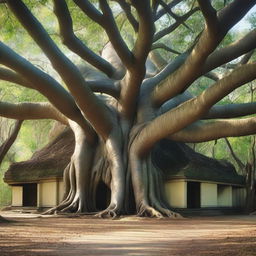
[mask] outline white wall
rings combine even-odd
[[[23,206],[23,187],[21,186],[12,186],[12,206]]]
[[[232,207],[232,186],[226,185],[218,185],[218,190],[217,188],[218,194],[218,206],[225,207]]]
[[[53,181],[49,182],[43,182],[39,184],[40,190],[39,188],[40,198],[40,206],[43,207],[52,207],[57,205],[58,201],[58,196],[57,198],[58,190],[57,192],[58,187],[57,185],[57,181]]]
[[[201,183],[201,207],[214,207],[218,206],[217,195],[217,184],[205,183]]]
[[[186,208],[187,206],[187,189],[186,182],[184,181],[178,181],[172,180],[174,181],[169,181],[165,183],[165,191],[167,200],[170,205],[171,206],[177,208]]]
[[[64,182],[63,181],[59,181],[58,192],[58,203],[59,203],[63,200],[64,190]]]

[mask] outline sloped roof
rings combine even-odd
[[[243,185],[245,183],[244,176],[238,175],[233,165],[228,162],[224,160],[218,160],[211,158],[205,156],[196,152],[186,145],[186,144],[174,142],[169,140],[161,140],[156,146],[153,151],[153,161],[154,165],[161,169],[165,175],[166,179],[176,179],[180,178],[189,180],[208,181],[220,183]]]
[[[189,147],[182,143],[173,142],[169,140],[161,140],[154,148],[152,152],[152,161],[155,166],[162,170],[165,178],[166,179],[182,178],[190,180],[207,181],[218,182],[230,184],[244,184],[244,180],[243,177],[237,174],[235,168],[230,163],[223,161],[218,161],[195,152]],[[35,153],[30,160],[22,162],[14,163],[11,165],[5,174],[4,178],[5,182],[12,184],[17,183],[36,182],[44,179],[61,178],[63,175],[63,171],[69,162],[69,161],[74,149],[74,137],[73,133],[70,129],[66,129],[51,142],[42,149]]]
[[[68,164],[71,156],[74,150],[74,138],[73,133],[70,129],[66,129],[52,141],[39,151],[35,152],[30,160],[11,164],[4,177],[4,181],[8,183],[14,183],[35,182],[43,179],[60,178],[63,176],[63,171]]]

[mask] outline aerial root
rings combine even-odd
[[[180,214],[175,212],[171,210],[165,198],[163,191],[161,191],[163,184],[163,178],[161,174],[153,165],[151,161],[151,157],[150,157],[142,162],[142,169],[146,174],[147,179],[144,179],[144,184],[148,189],[148,193],[144,193],[143,203],[140,204],[137,216],[142,216],[160,218],[166,217],[171,218],[182,218]]]
[[[81,200],[79,195],[78,195],[76,187],[75,168],[73,163],[71,159],[71,162],[66,169],[68,168],[67,172],[69,184],[69,192],[68,192],[66,197],[58,206],[54,207],[43,213],[44,215],[53,214],[60,212],[62,213],[65,212],[74,212],[79,213],[83,211],[84,205]]]
[[[43,215],[49,215],[53,214],[57,212],[64,212],[64,208],[65,210],[71,202],[71,198],[70,200],[66,199],[67,200],[62,201],[58,206],[54,207],[43,213]]]
[[[78,200],[73,200],[73,202],[72,202],[67,206],[60,211],[62,212],[77,212],[78,204]]]
[[[119,210],[117,206],[116,205],[112,206],[110,205],[108,208],[102,211],[101,211],[95,215],[96,217],[103,218],[107,218],[116,219],[119,215]]]
[[[155,208],[158,209],[163,215],[164,216],[171,218],[181,218],[181,215],[177,213],[170,210],[171,209],[164,208],[160,206]]]
[[[139,211],[137,215],[138,216],[143,217],[143,216],[147,217],[158,218],[160,219],[165,217],[172,218],[183,218],[180,214],[165,208],[159,207],[152,207],[148,205],[145,205],[141,206]]]
[[[138,212],[137,216],[144,217],[154,217],[159,218],[159,219],[164,217],[163,214],[158,211],[152,207],[147,205],[148,206],[145,206],[141,207],[140,211]]]
[[[109,209],[106,209],[96,214],[95,216],[101,218],[108,218],[115,219],[117,217],[117,213],[113,210]]]

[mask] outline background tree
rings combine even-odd
[[[97,186],[101,180],[111,189],[111,197],[109,206],[97,215],[102,216],[113,216],[129,210],[132,194],[134,195],[138,215],[157,216],[177,216],[165,202],[161,190],[162,174],[151,162],[151,150],[158,141],[165,138],[181,142],[202,142],[229,136],[241,136],[255,133],[256,117],[236,118],[254,114],[256,107],[255,102],[235,104],[216,105],[226,96],[238,88],[256,78],[256,63],[250,61],[253,54],[248,54],[256,47],[255,32],[254,28],[235,42],[230,43],[229,31],[255,5],[256,1],[235,0],[230,2],[197,0],[198,2],[177,0],[167,1],[160,0],[146,1],[133,0],[129,1],[120,0],[112,1],[103,0],[95,1],[80,0],[68,1],[63,0],[41,1],[42,6],[38,7],[38,1],[2,0],[1,10],[9,15],[1,16],[2,29],[8,31],[9,19],[14,20],[13,27],[19,26],[18,35],[22,36],[26,31],[41,51],[48,59],[54,70],[45,70],[28,60],[9,38],[3,38],[5,42],[0,42],[0,79],[36,90],[44,96],[47,102],[0,103],[0,115],[9,118],[21,120],[36,119],[51,119],[56,120],[70,127],[74,132],[76,144],[73,156],[64,172],[65,194],[63,202],[49,212],[61,211],[93,212],[97,210],[95,202]],[[99,44],[80,35],[87,29],[93,28],[109,40],[98,54]],[[218,73],[221,66],[232,62],[244,54],[246,60],[222,77]],[[190,87],[198,81],[203,81],[205,76],[214,81],[195,96],[189,91]],[[82,59],[87,65],[77,65],[71,54],[65,47]],[[51,12],[54,12],[59,28],[59,34],[55,29],[56,22]],[[48,19],[40,21],[42,12],[48,15]],[[173,41],[179,45],[178,49],[173,48]],[[179,29],[179,37],[172,35]],[[187,48],[183,41],[191,41]],[[163,51],[169,52],[164,59]],[[64,46],[60,46],[60,37]]]
[[[8,151],[16,139],[20,129],[21,128],[22,120],[18,120],[15,125],[13,129],[12,130],[10,129],[8,133],[8,138],[4,141],[0,147],[0,166],[4,158],[8,152]],[[0,223],[2,222],[6,222],[7,220],[0,215]],[[1,131],[0,135],[0,139],[4,137],[3,130],[2,128],[0,131]],[[1,129],[3,126],[2,124]]]
[[[237,165],[237,167],[239,171],[246,179],[246,202],[245,209],[247,213],[250,213],[256,210],[256,202],[255,198],[256,194],[256,186],[255,182],[256,174],[256,137],[255,135],[247,137],[249,138],[249,143],[242,143],[248,147],[244,150],[246,152],[246,156],[243,156],[243,154],[238,151],[240,149],[236,150],[234,150],[234,147],[227,138],[224,139],[226,143],[229,150],[230,154]],[[254,97],[255,87],[253,83],[249,83],[250,93],[250,101],[254,103]],[[239,156],[236,152],[235,151],[239,152]],[[239,142],[241,143],[241,138]]]
[[[195,144],[196,150],[214,158],[223,159],[229,159],[233,163],[236,168],[237,172],[241,175],[245,177],[246,183],[246,195],[245,212],[250,213],[256,210],[255,189],[255,172],[256,160],[255,156],[256,152],[255,135],[252,136],[241,137],[231,138],[226,138],[207,143]],[[234,104],[244,102],[242,101],[254,103],[255,101],[255,82],[251,82],[246,86],[242,87],[230,94],[228,98],[225,99],[225,103],[230,103]],[[242,58],[236,63],[228,64],[223,67],[225,71],[227,69],[234,69],[237,65],[241,65],[241,62],[248,61],[247,56],[252,54],[254,52],[250,52],[246,57],[246,55]]]

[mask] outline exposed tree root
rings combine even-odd
[[[182,217],[177,213],[173,212],[165,199],[163,188],[163,176],[160,169],[155,168],[151,160],[151,155],[142,160],[134,156],[130,146],[127,150],[123,150],[122,137],[118,130],[114,135],[111,135],[107,141],[99,140],[92,151],[91,146],[86,142],[86,138],[80,132],[76,135],[79,140],[70,162],[64,172],[64,178],[65,196],[62,202],[57,206],[47,211],[45,214],[62,213],[66,212],[75,213],[88,213],[97,212],[96,217],[116,219],[122,213],[130,214],[130,210],[124,200],[131,200],[131,177],[133,184],[133,188],[138,216],[143,216],[159,218],[167,217],[174,218]],[[99,184],[105,184],[111,193],[106,204],[106,209],[101,209],[97,203],[99,196],[107,199],[104,191],[99,191]],[[123,162],[128,162],[121,152],[130,153],[129,171],[127,172]]]
[[[167,202],[165,195],[163,191],[164,186],[163,179],[163,175],[160,169],[158,169],[154,166],[152,162],[152,157],[150,153],[147,157],[142,159],[137,156],[136,149],[132,143],[139,134],[139,130],[144,126],[142,125],[134,129],[135,134],[131,133],[130,156],[130,168],[132,177],[133,187],[134,191],[137,211],[137,216],[143,216],[161,218],[165,217],[176,218],[181,218],[181,215],[171,210],[171,208]]]
[[[154,208],[148,205],[144,205],[142,206],[141,206],[137,215],[141,217],[145,216],[146,217],[150,217],[163,218],[164,216],[163,214],[158,211]]]
[[[121,212],[117,209],[119,208],[115,206],[116,207],[112,206],[109,206],[108,208],[102,211],[101,211],[95,215],[96,217],[103,218],[110,218],[114,219],[118,217],[119,216],[119,212]]]
[[[152,207],[148,205],[141,205],[140,209],[137,215],[137,216],[144,217],[142,216],[148,217],[165,218],[163,217],[176,218],[183,218],[180,214],[165,208],[161,207],[159,208],[155,206],[156,207]]]

